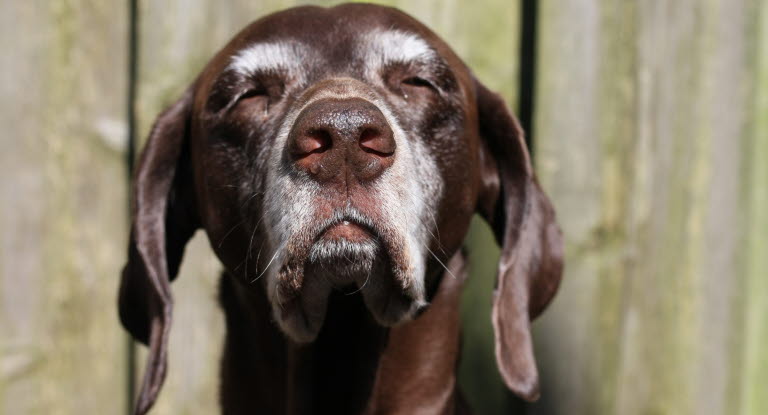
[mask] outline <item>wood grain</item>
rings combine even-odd
[[[605,0],[539,1],[535,128],[536,168],[555,204],[567,241],[566,277],[554,304],[533,327],[543,385],[541,401],[521,412],[540,414],[765,414],[768,406],[768,166],[768,3],[758,0],[650,0],[636,3]],[[126,414],[129,398],[126,335],[118,323],[115,304],[119,271],[126,257],[127,163],[128,7],[117,0],[0,1],[0,123],[5,129],[0,144],[0,414]],[[175,100],[216,50],[247,23],[269,12],[302,3],[294,0],[173,0],[161,2],[139,0],[137,108],[139,149],[157,113]],[[215,300],[219,266],[202,231],[189,245],[179,278],[173,285],[176,308],[168,380],[153,414],[217,414],[218,362],[223,334],[222,317]],[[452,45],[484,83],[514,104],[517,94],[521,10],[517,1],[377,1],[396,6],[420,19]],[[470,284],[463,297],[464,339],[460,381],[478,414],[507,413],[519,407],[501,385],[493,356],[490,303],[498,253],[487,226],[476,219],[467,240],[472,262]],[[330,6],[339,2],[326,0],[313,3]],[[136,369],[143,373],[143,351]]]
[[[768,149],[768,4],[762,2],[751,6],[748,11],[751,15],[750,65],[754,65],[753,73],[746,83],[750,98],[747,104],[750,108],[748,125],[749,131],[741,140],[741,146],[744,156],[742,175],[743,181],[739,187],[745,210],[741,229],[745,252],[741,255],[746,280],[743,286],[744,294],[739,297],[743,304],[743,340],[736,344],[744,350],[737,383],[742,389],[732,391],[740,402],[740,414],[760,414],[768,412],[768,396],[765,392],[768,381],[768,298],[768,241],[765,231],[768,227]]]
[[[0,40],[3,52],[0,56],[0,124],[5,128],[0,138],[0,287],[0,414],[123,414],[126,407],[126,337],[117,323],[115,303],[119,269],[124,259],[126,234],[125,106],[126,102],[125,47],[126,12],[119,1],[52,1],[0,2]]]
[[[767,356],[753,348],[766,327],[764,278],[758,282],[755,272],[764,272],[765,233],[756,233],[754,226],[764,220],[766,174],[755,150],[764,148],[765,138],[756,134],[755,62],[764,62],[764,48],[756,61],[758,33],[765,33],[754,1],[677,1],[617,2],[592,0],[575,2],[542,2],[536,120],[538,165],[544,187],[552,194],[567,240],[567,275],[553,309],[546,314],[536,334],[544,383],[542,401],[533,408],[532,413],[613,414],[705,414],[756,413],[753,408],[765,408],[756,380],[765,374],[765,365],[744,377],[744,367],[759,366]],[[745,327],[744,310],[748,311],[753,328]]]

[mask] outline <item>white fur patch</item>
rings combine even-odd
[[[375,61],[380,64],[385,64],[395,62],[406,62],[431,59],[437,56],[436,52],[430,47],[428,43],[417,35],[397,30],[378,30],[366,34],[362,45],[365,45],[363,51],[366,56],[366,61],[369,62]]]
[[[276,43],[259,43],[252,45],[233,56],[232,61],[228,69],[233,70],[243,75],[249,75],[259,72],[264,72],[288,69],[300,62],[306,55],[306,49],[303,45],[296,43],[274,42]]]

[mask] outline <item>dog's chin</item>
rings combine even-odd
[[[336,289],[350,295],[362,295],[367,308],[378,323],[384,326],[393,326],[413,318],[425,304],[424,298],[415,298],[395,275],[389,255],[380,240],[365,230],[351,229],[328,231],[313,244],[304,263],[300,287],[287,283],[292,279],[279,277],[276,293],[273,297],[273,306],[277,322],[286,335],[295,342],[304,343],[313,341],[322,329],[331,292]],[[292,290],[296,295],[285,295]]]

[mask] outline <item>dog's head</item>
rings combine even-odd
[[[120,318],[134,337],[150,345],[151,351],[139,411],[150,406],[163,379],[171,308],[170,282],[178,270],[184,246],[196,229],[203,228],[229,275],[268,294],[275,319],[286,335],[296,341],[311,342],[321,329],[330,292],[335,289],[358,290],[375,319],[387,327],[412,318],[427,305],[446,263],[459,248],[475,211],[488,220],[503,248],[492,316],[496,333],[498,364],[508,387],[529,400],[537,396],[537,377],[528,324],[551,300],[561,275],[561,238],[549,202],[536,183],[520,127],[499,96],[485,89],[446,44],[420,23],[397,10],[371,5],[347,5],[329,9],[311,7],[295,8],[260,19],[243,30],[213,58],[179,101],[158,117],[135,173],[133,219],[128,263],[123,273],[120,297]]]

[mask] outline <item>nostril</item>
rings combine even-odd
[[[332,139],[330,134],[328,131],[321,129],[310,129],[300,136],[295,142],[294,153],[299,156],[305,156],[316,153],[321,153],[331,148],[332,144]]]
[[[380,129],[372,128],[365,128],[360,135],[359,144],[363,151],[384,157],[391,156],[395,150],[395,143],[392,137],[391,132],[387,131],[383,134]]]

